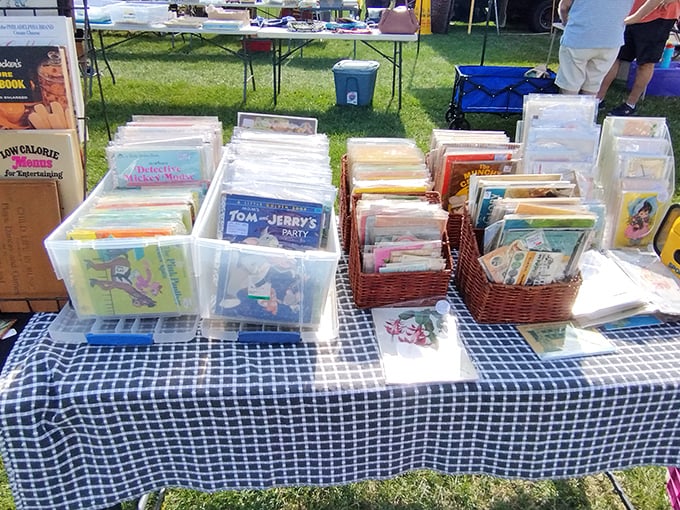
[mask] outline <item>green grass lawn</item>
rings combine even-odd
[[[93,186],[107,170],[105,148],[108,141],[104,112],[113,131],[136,114],[216,115],[223,121],[225,142],[229,139],[238,111],[264,112],[316,117],[319,121],[319,130],[330,137],[332,165],[337,179],[347,137],[395,136],[413,138],[426,152],[432,128],[446,128],[445,115],[451,97],[455,64],[480,64],[485,27],[476,25],[469,36],[463,24],[451,27],[449,34],[423,36],[419,44],[404,44],[403,106],[400,112],[391,97],[391,68],[388,62],[363,45],[357,45],[357,58],[381,62],[372,107],[336,107],[332,66],[341,59],[352,57],[353,43],[342,41],[319,41],[305,48],[304,55],[285,62],[278,105],[273,106],[271,65],[268,54],[254,54],[255,92],[250,87],[245,104],[242,100],[242,64],[236,57],[197,39],[146,34],[112,48],[106,52],[115,76],[115,84],[99,58],[105,109],[95,81],[87,112],[90,137],[86,150],[89,187]],[[534,482],[505,480],[483,476],[450,476],[422,470],[385,481],[368,481],[339,487],[274,489],[263,491],[228,491],[211,495],[180,489],[170,489],[163,506],[164,510],[210,509],[253,510],[400,510],[467,509],[518,510],[599,510],[624,508],[605,474],[576,479]],[[498,36],[493,28],[489,31],[484,65],[533,66],[547,61],[550,42],[549,34],[526,34],[506,29]],[[640,510],[668,509],[664,488],[665,467],[643,467],[616,473],[633,505]],[[680,99],[648,97],[641,103],[640,115],[668,117],[673,139],[680,140]],[[503,117],[490,114],[467,115],[473,129],[503,130],[513,137],[518,116]],[[6,477],[0,482],[0,509],[14,509]],[[614,107],[624,96],[623,83],[615,84],[607,101]],[[236,39],[218,35],[214,41],[237,50]],[[122,41],[125,34],[106,34],[106,44]],[[549,64],[556,70],[557,41]]]

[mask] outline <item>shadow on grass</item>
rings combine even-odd
[[[514,486],[514,493],[505,498],[501,501],[495,502],[488,507],[488,510],[515,510],[519,509],[530,510],[586,510],[592,508],[584,486],[581,480],[576,481],[576,483],[562,480],[548,482],[553,485],[555,490],[548,496],[538,501],[536,493],[519,486]]]

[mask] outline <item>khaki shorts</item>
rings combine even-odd
[[[561,46],[559,52],[559,66],[555,82],[558,87],[566,92],[594,94],[598,92],[602,81],[616,59],[619,48],[601,48],[591,49],[573,48]]]

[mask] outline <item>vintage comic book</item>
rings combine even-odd
[[[386,384],[410,384],[430,382],[447,382],[474,381],[479,379],[477,371],[459,337],[455,317],[449,313],[441,313],[436,306],[416,306],[414,307],[376,307],[371,310],[376,334],[383,364]]]
[[[57,182],[62,220],[84,201],[85,193],[84,172],[77,134],[74,129],[58,130],[54,129],[26,130],[0,130],[0,184],[5,179],[49,179]]]
[[[324,204],[293,200],[228,193],[222,193],[218,223],[218,237],[231,242],[300,250],[320,248],[324,225]]]
[[[617,350],[615,345],[601,333],[595,330],[579,328],[570,322],[553,322],[551,323],[541,323],[525,325],[517,325],[518,330],[529,345],[541,360],[551,360],[612,353]]]
[[[0,128],[17,130],[32,129],[72,129],[76,126],[72,92],[64,48],[59,46],[3,46],[2,59],[4,63],[1,71],[3,86],[0,90]]]
[[[76,302],[79,315],[90,316],[160,315],[194,314],[197,308],[197,294],[194,288],[192,270],[185,246],[176,244],[162,244],[158,243],[132,248],[108,249],[82,248],[71,251],[71,261],[72,297]]]

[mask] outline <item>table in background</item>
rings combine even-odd
[[[392,66],[392,99],[398,89],[398,109],[401,109],[402,95],[402,84],[403,42],[414,42],[418,40],[418,34],[383,34],[374,29],[370,34],[358,33],[324,31],[318,32],[300,32],[290,31],[284,28],[264,27],[258,31],[257,36],[259,38],[272,40],[272,61],[274,102],[276,106],[277,97],[281,90],[281,84],[282,64],[288,59],[307,45],[316,40],[332,41],[337,40],[348,40],[356,42],[361,42],[389,61]],[[393,50],[391,55],[380,50],[375,44],[382,42],[392,42]],[[284,53],[283,48],[283,40],[289,41],[289,47]]]
[[[115,347],[57,344],[48,339],[46,329],[55,314],[35,314],[12,350],[0,376],[0,448],[17,509],[102,508],[163,487],[185,487],[208,491],[313,485],[326,486],[363,480],[391,478],[412,469],[431,469],[450,474],[486,474],[505,478],[556,479],[651,464],[680,465],[680,326],[676,324],[624,330],[611,335],[619,350],[614,354],[541,363],[513,326],[475,324],[453,288],[449,296],[459,320],[460,335],[481,375],[478,382],[386,386],[369,311],[356,309],[352,303],[345,258],[341,260],[337,277],[340,336],[337,343],[325,345],[303,344],[279,346],[222,342],[199,338],[187,343]]]
[[[247,85],[250,80],[255,91],[255,84],[252,61],[244,44],[241,49],[237,51],[217,43],[205,35],[215,35],[236,36],[242,40],[246,37],[251,37],[257,34],[259,27],[251,26],[244,26],[237,30],[225,30],[210,28],[198,28],[178,25],[172,26],[161,24],[152,24],[148,25],[131,23],[90,23],[90,30],[98,32],[100,44],[99,50],[106,65],[113,78],[113,74],[106,55],[106,50],[111,48],[128,40],[121,41],[108,45],[104,44],[103,31],[115,31],[128,32],[134,38],[146,32],[150,32],[162,34],[180,35],[185,34],[196,36],[205,41],[241,59],[243,63],[243,100],[245,103],[247,96]]]

